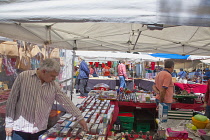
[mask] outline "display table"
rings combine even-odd
[[[174,83],[174,85],[178,87],[182,90],[186,90],[189,94],[192,90],[192,92],[197,93],[206,93],[207,87],[207,85],[203,84],[190,84],[178,83]],[[135,85],[145,90],[152,91],[153,91],[152,87],[154,83],[154,80],[139,79],[135,79],[134,81]]]
[[[179,108],[180,109],[191,109],[195,111],[203,111],[204,109],[205,108],[201,106],[204,104],[192,104],[178,103],[173,103],[171,107],[173,109]]]
[[[121,85],[119,84],[119,80],[114,79],[110,78],[103,79],[95,78],[89,78],[87,86],[91,88],[92,89],[94,89],[94,86],[99,83],[103,83],[107,84],[110,88],[111,89],[116,89],[116,85],[117,86]],[[128,89],[133,89],[133,81],[131,80],[126,80],[126,84]]]
[[[191,109],[197,111],[202,111],[205,109],[201,106],[204,104],[193,104],[177,103],[172,103],[172,104],[171,108],[174,109],[179,109],[177,108],[182,109]],[[156,108],[156,103],[136,103],[132,102],[118,101],[118,106],[128,106],[133,107],[148,108]]]
[[[128,106],[135,107],[148,108],[156,108],[156,103],[138,103],[130,102],[118,101],[118,106]]]
[[[107,127],[107,136],[106,137],[109,135],[111,135],[111,130],[114,123],[117,119],[119,112],[118,102],[116,101],[111,101],[110,103],[111,105],[115,105],[113,115],[112,121],[110,123]]]
[[[152,80],[140,79],[135,79],[134,81],[135,85],[145,90],[149,91],[153,91],[152,87],[154,84],[154,80],[150,81]]]
[[[191,123],[191,120],[184,120],[172,119],[168,119],[166,123],[160,123],[160,120],[158,119],[156,119],[156,123],[158,124],[158,127],[161,127],[165,129],[167,128],[178,127],[184,127],[186,124]],[[195,137],[195,135],[189,131],[188,132],[188,137],[194,140],[201,140],[201,138],[197,137]],[[166,135],[167,136],[168,136],[167,132]]]
[[[174,83],[174,85],[178,87],[182,90],[186,90],[189,94],[192,90],[193,93],[206,93],[207,87],[207,85],[203,84],[190,84],[178,83]]]

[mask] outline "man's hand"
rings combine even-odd
[[[160,103],[163,103],[164,101],[164,97],[162,95],[160,98]]]
[[[5,128],[6,134],[6,136],[12,136],[12,134],[13,128]]]
[[[160,91],[160,103],[163,103],[165,98],[166,90],[167,89],[162,87]]]
[[[87,125],[84,119],[83,119],[79,121],[79,124],[83,127],[84,131],[86,131],[87,133],[88,129]]]
[[[155,93],[160,94],[160,92],[154,84],[152,87],[152,88]]]

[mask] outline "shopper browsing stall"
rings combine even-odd
[[[206,68],[205,71],[204,78],[205,80],[209,80],[210,78],[210,72],[209,68]]]
[[[80,97],[78,98],[84,98],[88,95],[86,95],[87,93],[86,94],[87,83],[89,78],[89,74],[90,72],[88,67],[84,59],[84,57],[80,56],[79,58],[78,56],[79,63],[80,61],[79,73],[78,77],[79,81],[79,83]]]
[[[173,78],[174,77],[177,77],[177,74],[175,69],[171,74]]]
[[[178,77],[184,79],[182,78],[186,78],[187,74],[183,69],[184,68],[180,68],[180,72],[178,73]]]
[[[171,106],[171,105],[173,97],[173,85],[174,87],[172,80],[171,72],[173,72],[174,68],[174,62],[169,60],[167,61],[165,61],[164,65],[165,69],[163,71],[159,72],[155,79],[155,84],[153,86],[153,90],[157,93],[156,98],[157,105],[160,101],[160,103],[166,103],[169,107],[170,110]]]
[[[9,97],[7,101],[6,112],[6,118],[5,122],[6,122],[5,130],[7,136],[12,136],[12,140],[37,140],[40,135],[47,129],[48,119],[52,106],[55,100],[59,102],[66,110],[68,112],[75,116],[79,122],[82,127],[87,131],[87,125],[82,116],[79,110],[71,101],[60,89],[58,85],[54,80],[59,73],[60,68],[60,64],[56,60],[50,59],[45,59],[40,65],[39,70],[33,70],[25,71],[19,74],[14,83]]]
[[[93,77],[98,77],[97,72],[96,74],[96,69],[94,65],[91,65],[89,69],[90,71],[90,76]]]
[[[96,72],[97,76],[102,76],[102,68],[100,63],[96,69]]]
[[[126,70],[125,61],[120,61],[119,65],[118,66],[118,74],[120,82],[120,88],[126,88],[126,83],[125,79],[128,79],[126,72]]]

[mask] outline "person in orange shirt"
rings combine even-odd
[[[155,78],[155,83],[152,88],[153,88],[154,92],[157,93],[156,98],[156,102],[158,106],[159,102],[161,103],[165,103],[169,106],[169,110],[171,109],[171,105],[173,97],[174,92],[173,91],[174,85],[172,81],[172,77],[171,73],[173,72],[174,68],[174,62],[170,60],[166,61],[165,61],[164,65],[165,69],[163,71],[159,72],[157,76]]]
[[[104,76],[110,76],[110,68],[106,62],[105,66],[102,71],[103,71]]]

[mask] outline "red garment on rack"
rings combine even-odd
[[[99,62],[95,62],[95,67],[99,67]]]
[[[151,62],[151,70],[155,70],[155,62]]]
[[[112,62],[111,61],[107,61],[107,65],[111,68]]]
[[[89,62],[90,65],[93,65],[93,62]]]
[[[102,68],[106,67],[105,66],[104,62],[103,64],[102,62]]]

